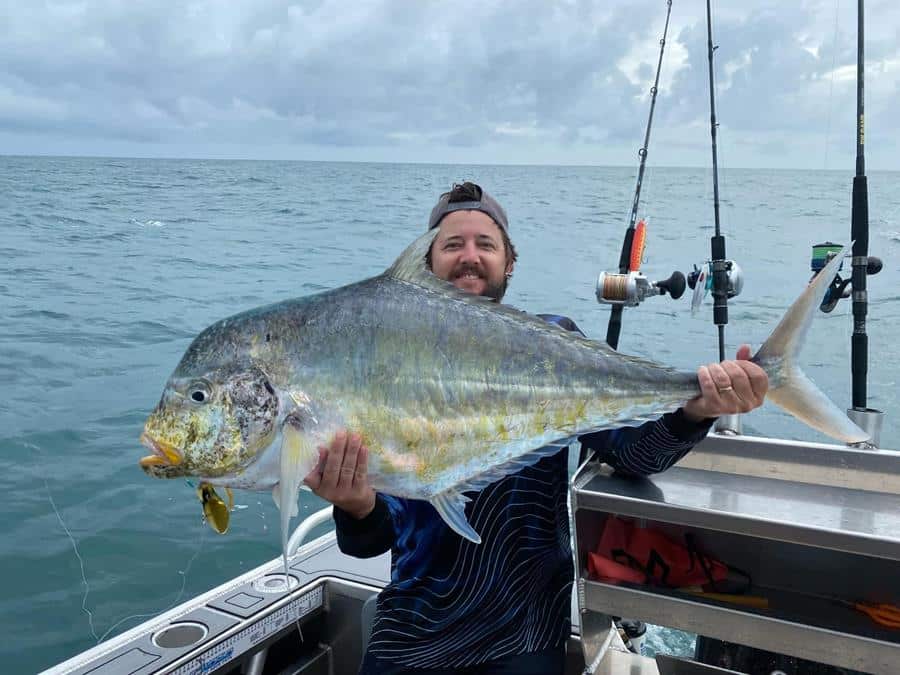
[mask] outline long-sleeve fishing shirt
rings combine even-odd
[[[379,595],[368,650],[380,661],[418,668],[460,668],[507,656],[552,648],[563,644],[570,634],[571,589],[574,578],[567,506],[568,474],[568,447],[502,479],[477,493],[467,493],[466,517],[483,542],[475,545],[449,529],[429,502],[378,494],[373,512],[359,520],[335,507],[337,543],[344,553],[357,557],[372,557],[389,550],[392,554],[391,581]],[[707,434],[712,422],[692,423],[680,410],[641,425],[588,434],[580,437],[581,445],[618,470],[633,475],[646,475],[662,471],[674,464]],[[570,330],[578,330],[569,319],[554,316],[545,318]]]

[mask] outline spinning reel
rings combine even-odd
[[[693,291],[691,306],[691,313],[695,315],[707,294],[711,291],[713,282],[712,267],[712,261],[706,261],[699,266],[695,264],[693,271],[688,274],[687,284]],[[742,290],[744,281],[742,269],[734,260],[725,260],[725,267],[728,281],[727,296],[730,299],[740,294]]]
[[[840,273],[844,266],[842,262],[835,277],[831,282],[820,306],[820,310],[826,313],[832,312],[841,298],[851,298],[851,288],[852,276],[842,280]],[[811,268],[813,279],[822,270],[829,261],[841,251],[842,246],[831,242],[826,242],[821,244],[813,245],[812,249]],[[880,258],[870,255],[867,259],[866,272],[869,276],[874,275],[881,271],[883,264]]]

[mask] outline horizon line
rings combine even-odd
[[[340,164],[408,165],[435,166],[524,167],[522,168],[539,167],[638,169],[635,165],[616,164],[564,163],[529,163],[507,162],[492,163],[480,162],[443,162],[407,160],[401,161],[339,159],[303,159],[281,158],[244,157],[143,155],[131,156],[126,155],[38,153],[30,154],[0,152],[1,158],[88,159],[174,161],[267,162]],[[855,172],[855,167],[837,168],[739,166],[723,167],[719,165],[720,170],[780,171]],[[711,165],[686,165],[653,165],[659,169],[678,169],[711,170]],[[900,169],[874,169],[870,171],[889,173],[900,171]]]

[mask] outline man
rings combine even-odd
[[[323,463],[305,479],[315,494],[333,503],[338,543],[343,553],[364,558],[392,550],[392,579],[379,596],[372,632],[361,672],[367,675],[470,673],[562,674],[566,642],[570,632],[570,603],[573,574],[567,505],[568,452],[566,448],[471,495],[465,516],[483,539],[480,545],[470,543],[448,528],[429,503],[376,494],[366,481],[367,451],[356,434],[339,433],[323,453]],[[750,348],[743,346],[736,360],[700,367],[698,374],[703,393],[675,412],[639,426],[581,436],[582,444],[621,471],[642,476],[663,470],[675,463],[705,436],[717,415],[751,411],[762,403],[767,387],[766,373],[748,360]],[[426,261],[435,275],[466,291],[501,302],[518,256],[509,238],[506,213],[494,199],[474,183],[462,183],[440,197],[430,216],[429,228],[440,228]],[[571,331],[578,328],[563,317],[544,317]]]

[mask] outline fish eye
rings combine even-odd
[[[209,386],[203,382],[196,382],[191,385],[189,392],[190,399],[196,403],[207,403],[211,396]]]

